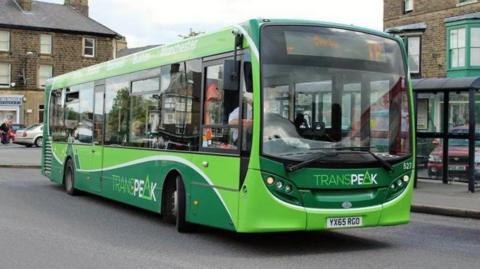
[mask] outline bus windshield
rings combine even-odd
[[[262,30],[261,48],[263,107],[262,151],[264,155],[290,161],[306,161],[321,155],[317,162],[347,164],[371,162],[379,158],[390,161],[411,155],[410,137],[409,103],[404,62],[399,44],[394,40],[369,34],[341,29],[309,26],[265,26]]]

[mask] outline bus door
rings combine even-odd
[[[204,179],[192,180],[191,199],[198,202],[198,206],[192,208],[195,223],[203,223],[210,219],[214,219],[216,212],[226,212],[224,208],[215,208],[222,203],[212,203],[216,200],[215,190],[225,199],[232,200],[238,200],[238,191],[240,187],[241,147],[241,125],[242,121],[241,90],[237,80],[232,80],[231,72],[236,68],[232,57],[203,62],[204,72],[202,91],[200,141],[200,154],[194,156],[194,162],[208,178],[210,182],[202,182]],[[230,223],[221,224],[217,223],[217,225],[229,227]],[[237,61],[237,70],[240,70],[240,61]]]
[[[105,84],[95,85],[94,96],[94,108],[93,131],[93,143],[90,154],[91,158],[92,166],[96,168],[91,176],[91,182],[92,190],[97,191],[101,191],[102,181],[103,171],[102,173],[103,161],[103,146],[104,110],[104,102]]]

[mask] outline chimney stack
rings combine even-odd
[[[64,3],[67,6],[69,6],[76,10],[85,16],[89,17],[89,7],[88,0],[65,0]]]
[[[21,10],[27,11],[31,11],[32,9],[32,0],[19,0],[17,1],[20,6],[23,9]]]

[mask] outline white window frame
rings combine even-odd
[[[47,55],[51,55],[53,50],[53,39],[52,35],[46,34],[41,34],[40,37],[40,53],[43,54]],[[48,46],[48,50],[44,50],[44,46]],[[47,41],[48,39],[48,42],[44,42]]]
[[[405,13],[413,11],[414,7],[414,0],[404,0],[404,11]]]
[[[464,1],[458,0],[458,2],[456,6],[459,7],[466,5],[473,4],[473,3],[477,3],[479,1],[477,0],[466,0]]]
[[[42,89],[45,88],[46,81],[51,78],[53,77],[53,65],[40,64],[38,70],[38,87]],[[41,71],[42,67],[46,67],[50,68],[51,72],[51,73],[50,77],[42,77],[42,73]],[[43,86],[42,83],[42,79],[43,81]]]
[[[82,54],[84,57],[93,58],[95,57],[96,51],[96,39],[94,38],[89,37],[85,37],[83,38],[82,47]],[[87,49],[86,43],[87,40],[91,40],[93,41],[92,54],[87,54],[85,53],[86,47]]]
[[[8,66],[8,71],[9,69],[8,76],[8,83],[4,84],[6,85],[0,84],[0,88],[10,88],[11,86],[11,65],[10,63],[0,62],[0,65],[3,65]]]
[[[450,43],[448,44],[450,64],[449,62],[449,68],[453,69],[456,68],[462,68],[466,67],[467,63],[467,52],[466,54],[467,46],[467,27],[459,28],[452,29],[448,32],[449,36]],[[463,37],[466,39],[460,39],[460,31],[463,31]],[[456,37],[455,35],[456,40],[452,37],[452,33],[456,32]],[[454,56],[458,58],[454,62]],[[463,56],[463,64],[460,63]],[[455,47],[453,45],[455,40]],[[460,45],[463,43],[463,46]],[[455,51],[456,55],[454,53]]]
[[[476,26],[473,26],[469,28],[470,33],[470,42],[469,46],[470,54],[470,66],[474,66],[476,67],[480,66],[480,27]],[[475,50],[478,53],[474,53]],[[474,42],[477,41],[477,43]]]
[[[411,75],[412,74],[420,74],[421,68],[421,49],[422,51],[421,45],[422,47],[421,36],[419,35],[410,35],[412,36],[408,36],[404,37],[407,39],[407,50],[409,62],[409,67]],[[410,57],[418,57],[418,68],[417,70],[413,70],[410,64]],[[417,51],[414,53],[412,52],[410,44],[410,40],[414,40],[412,39],[418,39],[418,51]]]
[[[7,38],[7,40],[5,41],[0,41],[1,42],[7,44],[7,49],[2,49],[1,45],[0,47],[0,51],[9,52],[11,48],[11,35],[10,31],[6,31],[0,30],[0,34],[6,34]]]

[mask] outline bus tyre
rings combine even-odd
[[[194,225],[186,221],[186,212],[187,200],[185,188],[183,182],[183,181],[179,175],[176,180],[177,190],[177,195],[176,199],[177,203],[176,208],[177,206],[176,227],[178,232],[183,233],[188,233],[193,231]]]
[[[78,194],[74,187],[75,182],[74,167],[73,163],[71,159],[70,158],[67,162],[65,169],[64,180],[64,186],[66,193],[72,196],[74,196],[77,194]]]
[[[170,180],[166,182],[163,193],[162,198],[162,212],[161,212],[163,219],[166,223],[173,224],[177,223],[176,222],[176,210],[175,205],[176,201],[176,181]]]

